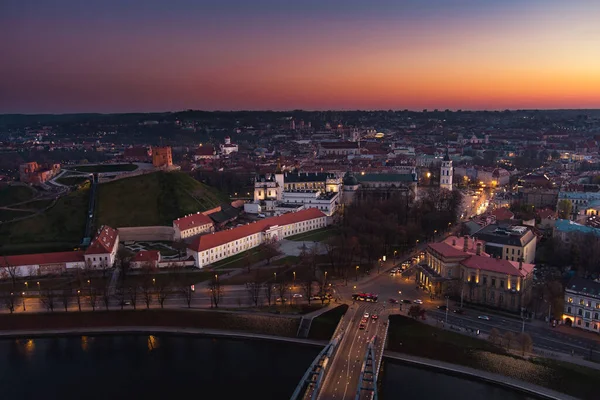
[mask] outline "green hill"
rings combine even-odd
[[[112,182],[100,184],[97,189],[96,216],[96,227],[104,224],[114,227],[164,225],[170,226],[173,220],[187,214],[209,209],[228,201],[228,197],[215,189],[200,183],[183,172],[166,172],[161,171],[153,173],[122,179]]]

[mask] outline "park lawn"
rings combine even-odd
[[[21,185],[9,185],[0,187],[0,206],[9,206],[12,204],[18,203],[32,199],[35,195],[35,191],[31,188],[27,186]]]
[[[96,211],[98,225],[108,225],[113,227],[136,226],[171,226],[174,220],[185,215],[213,208],[229,200],[226,196],[215,189],[198,182],[183,172],[168,172],[158,171],[158,172],[122,179],[98,185],[98,193]]]
[[[68,186],[76,186],[81,184],[87,181],[89,181],[90,178],[86,176],[79,176],[75,175],[73,176],[61,177],[55,180],[59,183]]]
[[[133,171],[139,168],[136,164],[99,164],[97,165],[86,165],[73,167],[68,169],[80,172],[91,173],[99,173],[120,172]]]
[[[52,199],[42,199],[40,200],[36,200],[28,202],[18,206],[19,208],[31,210],[42,210],[48,207],[52,204],[54,200]]]
[[[287,240],[298,241],[310,241],[319,242],[324,241],[328,239],[337,235],[338,231],[334,228],[329,227],[325,227],[320,229],[287,237],[286,238]]]
[[[345,304],[336,307],[314,318],[311,324],[308,336],[309,339],[325,340],[329,340],[331,339],[340,320],[348,310],[349,306]]]
[[[81,189],[70,193],[58,199],[55,206],[43,213],[27,219],[0,225],[0,243],[5,251],[13,251],[9,248],[25,252],[40,252],[45,251],[49,248],[54,248],[64,250],[75,247],[81,242],[84,233],[87,213],[89,189]]]
[[[257,247],[250,249],[236,255],[216,262],[211,264],[214,269],[227,269],[246,268],[246,255],[250,253],[251,259],[251,265],[265,260],[264,254],[265,254],[261,247],[257,246]],[[279,260],[274,260],[271,264],[276,265],[280,265],[275,262]]]
[[[23,217],[29,216],[33,214],[33,212],[25,211],[10,210],[0,209],[0,221],[11,221],[11,220]]]
[[[581,398],[595,398],[590,396],[597,391],[594,380],[589,377],[600,378],[600,371],[581,366],[544,359],[527,360],[507,353],[503,348],[478,338],[434,327],[401,315],[392,315],[389,320],[388,349],[417,356],[465,366],[507,376]]]

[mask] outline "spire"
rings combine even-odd
[[[275,172],[276,174],[280,174],[282,173],[281,164],[281,158],[278,159],[277,167]]]
[[[446,148],[446,151],[443,161],[450,161],[449,152],[448,148]]]

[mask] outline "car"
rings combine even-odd
[[[266,218],[266,215],[264,214],[258,214],[258,218]]]
[[[463,314],[465,313],[464,309],[458,308],[460,309],[456,309],[452,312],[459,314]]]
[[[370,314],[367,312],[366,312],[363,314],[363,318],[369,318]]]
[[[360,323],[363,324],[367,323],[368,321],[368,319],[364,318],[362,319],[361,319]]]
[[[296,298],[302,298],[303,296],[302,294],[296,293],[291,297]]]
[[[397,304],[398,302],[399,301],[393,298],[389,298],[391,299],[388,299],[388,303],[393,304]]]
[[[415,299],[414,301],[413,299],[413,303],[421,305],[423,304],[423,301],[419,299]]]
[[[284,303],[288,300],[285,297],[281,298],[283,297],[279,297],[274,301]]]
[[[360,330],[364,330],[366,326],[365,324],[361,323],[359,326],[359,328]]]
[[[479,314],[478,319],[480,319],[488,321],[490,320],[490,317],[485,315],[480,315]]]
[[[314,296],[310,296],[310,300],[321,300],[321,297],[320,296],[312,295]]]
[[[389,275],[393,277],[397,274],[394,272],[390,272]]]
[[[411,301],[406,299],[404,299],[403,298],[402,303],[407,304],[411,304]]]
[[[398,272],[398,268],[394,268],[389,272],[393,273],[397,273]]]
[[[443,311],[447,310],[447,307],[445,305],[441,305],[437,307],[439,310]]]
[[[122,301],[118,304],[121,306],[127,306],[131,304],[130,301]]]
[[[376,314],[374,314],[370,317],[374,320],[377,320],[378,319],[378,315]]]

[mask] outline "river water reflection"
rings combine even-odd
[[[21,399],[161,399],[206,398],[231,399],[288,399],[307,368],[319,352],[319,348],[276,342],[206,338],[202,337],[166,335],[155,336],[151,335],[80,336],[10,340],[0,340],[0,398],[4,400]],[[490,385],[387,362],[383,377],[382,398],[410,400],[467,398],[493,400],[520,400],[528,397]]]

